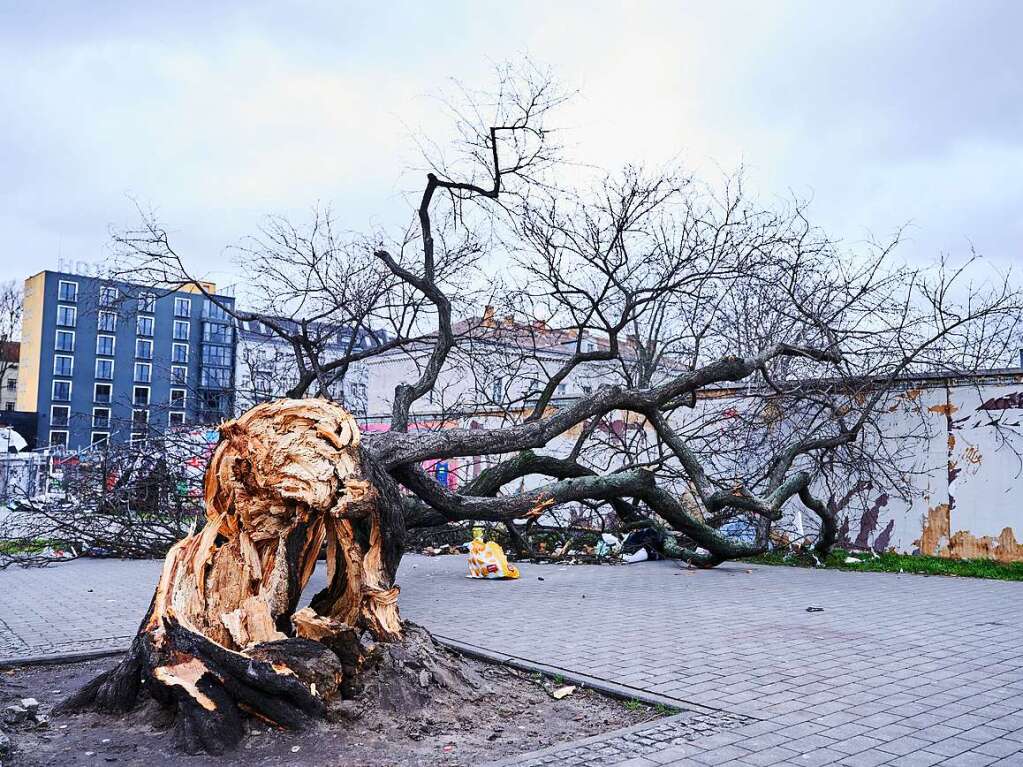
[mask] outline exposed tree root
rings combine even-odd
[[[401,547],[401,531],[387,507],[398,502],[387,483],[374,483],[364,463],[356,423],[341,407],[322,400],[283,400],[258,406],[220,429],[222,438],[207,469],[205,483],[207,525],[178,543],[168,552],[152,603],[129,652],[118,666],[94,680],[62,704],[65,711],[93,708],[110,713],[125,713],[146,695],[176,713],[176,730],[185,751],[219,753],[236,745],[243,734],[246,714],[277,726],[297,729],[326,714],[329,706],[356,697],[365,686],[361,678],[365,665],[380,661],[379,642],[398,649],[403,636],[394,578]],[[328,584],[307,609],[295,611],[324,543],[327,550]],[[423,680],[455,683],[450,671],[419,652]],[[413,688],[392,681],[387,683],[406,704],[414,702]],[[386,650],[392,660],[409,655],[406,650]],[[433,643],[417,639],[419,648]]]

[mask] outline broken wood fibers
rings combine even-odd
[[[284,639],[296,602],[314,570],[321,547],[327,545],[328,585],[341,575],[346,582],[322,616],[306,609],[294,624],[295,634],[316,640],[347,627],[371,630],[378,639],[397,639],[401,635],[396,586],[388,587],[382,567],[374,488],[363,478],[357,423],[344,409],[322,400],[281,400],[261,405],[220,427],[221,437],[205,476],[206,524],[202,530],[178,542],[167,555],[145,630],[159,647],[166,618],[230,650],[242,652],[256,644]],[[155,670],[159,680],[184,688],[205,708],[209,703],[194,685],[204,671],[199,661],[191,659]],[[352,520],[370,521],[369,546],[365,551],[354,535]]]

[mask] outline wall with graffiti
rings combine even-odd
[[[880,487],[855,487],[829,502],[841,521],[841,542],[844,546],[962,558],[990,558],[1006,561],[1023,561],[1023,399],[1023,377],[1013,373],[976,379],[928,382],[902,392],[903,407],[893,407],[883,420],[892,430],[915,431],[918,435],[913,452],[899,467],[914,490],[907,499]]]

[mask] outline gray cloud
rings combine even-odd
[[[331,201],[347,226],[358,229],[403,221],[414,151],[408,129],[444,130],[431,95],[451,76],[483,84],[491,62],[527,53],[553,68],[581,94],[564,113],[567,139],[582,160],[613,166],[633,160],[658,163],[679,158],[704,174],[744,162],[753,185],[764,195],[812,194],[816,219],[836,235],[854,241],[870,230],[881,234],[912,220],[904,258],[929,259],[944,251],[965,255],[968,240],[1002,267],[1018,260],[1023,232],[1023,84],[1017,32],[1023,19],[1019,3],[851,3],[825,2],[686,4],[379,4],[306,4],[197,4],[158,9],[100,3],[9,7],[0,12],[0,100],[8,114],[0,124],[0,245],[4,254],[0,278],[16,278],[55,265],[58,254],[94,260],[104,255],[108,228],[132,223],[132,196],[156,207],[187,253],[216,272],[229,268],[223,248],[253,230],[265,212],[300,213],[318,201]]]

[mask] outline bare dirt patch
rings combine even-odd
[[[318,723],[303,732],[283,732],[254,719],[247,723],[247,734],[238,749],[223,756],[190,756],[178,750],[169,723],[154,706],[144,705],[123,717],[91,713],[52,716],[44,726],[26,721],[16,725],[0,724],[14,743],[14,752],[0,761],[5,765],[145,765],[175,764],[199,766],[229,764],[262,765],[322,765],[363,767],[478,764],[655,719],[657,712],[580,689],[558,701],[551,694],[558,684],[505,667],[464,659],[492,691],[472,702],[441,688],[431,688],[429,701],[414,713],[384,710],[378,706],[368,706],[352,719]],[[62,665],[27,667],[0,672],[0,709],[27,697],[38,698],[43,716],[71,692],[117,662],[115,658]]]

